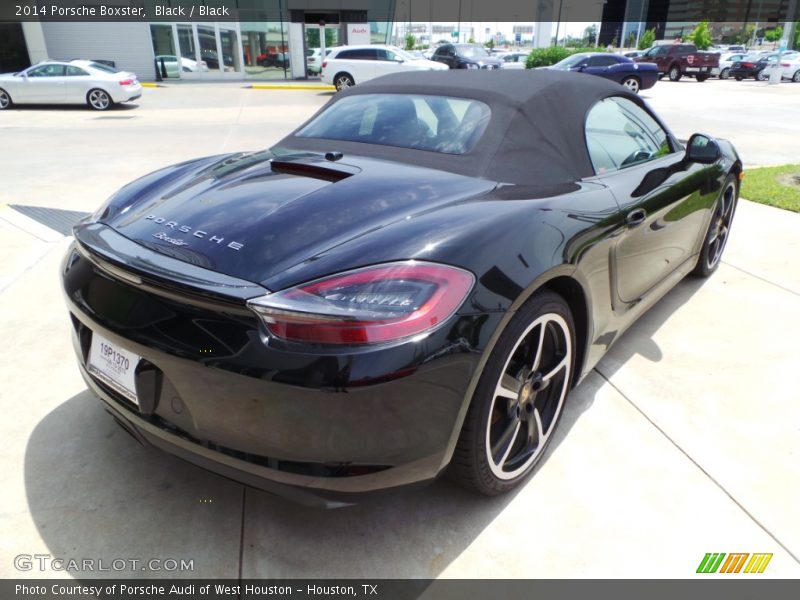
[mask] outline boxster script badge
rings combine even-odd
[[[183,233],[191,234],[194,238],[203,239],[213,243],[221,244],[225,241],[224,237],[217,236],[203,230],[193,228],[189,226],[180,224],[155,215],[146,215],[145,220],[151,221],[155,224]],[[183,240],[169,236],[165,230],[152,236],[156,238],[178,246],[185,246],[189,244]],[[240,251],[245,245],[236,241],[227,241],[226,246],[233,250]]]

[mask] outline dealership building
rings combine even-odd
[[[144,0],[138,3],[146,7],[148,20],[110,21],[60,21],[41,19],[18,23],[0,23],[0,72],[16,71],[45,59],[69,59],[80,58],[113,62],[118,69],[135,72],[143,82],[161,78],[256,80],[294,79],[314,75],[319,63],[318,58],[325,49],[346,44],[387,43],[392,29],[395,0],[233,0],[223,3],[230,8],[224,20],[203,22],[180,22],[180,16],[161,21],[154,17],[157,6],[181,5],[167,0]],[[105,4],[131,5],[128,0],[106,0]]]

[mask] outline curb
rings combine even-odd
[[[335,87],[331,85],[296,84],[254,84],[248,87],[251,89],[264,90],[276,89],[281,90],[306,90],[329,91],[335,91]]]

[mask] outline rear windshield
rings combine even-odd
[[[466,154],[475,146],[485,130],[491,114],[490,108],[484,103],[476,100],[441,96],[405,94],[366,94],[347,97],[335,103],[295,134],[299,137],[330,139],[415,149],[451,154]]]
[[[108,73],[119,73],[120,71],[113,67],[101,63],[93,62],[88,65],[95,69]]]

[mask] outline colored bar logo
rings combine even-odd
[[[744,572],[745,573],[763,573],[770,561],[773,555],[772,553],[733,553],[729,554],[723,553],[706,553],[696,570],[697,573],[727,573],[727,574]]]

